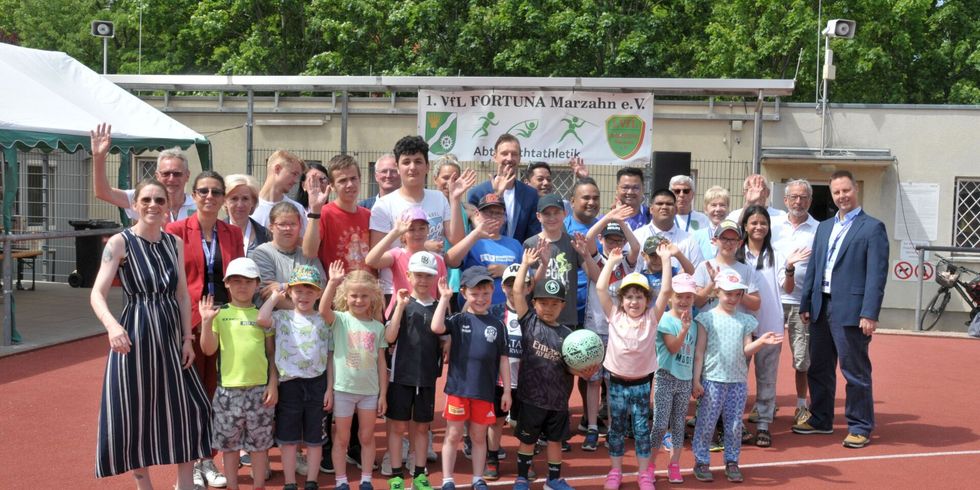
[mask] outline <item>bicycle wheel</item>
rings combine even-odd
[[[950,299],[951,294],[948,288],[941,288],[931,300],[921,313],[920,319],[920,328],[925,331],[932,329],[939,320],[943,313]]]

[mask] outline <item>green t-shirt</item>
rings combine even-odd
[[[219,355],[218,368],[221,386],[229,388],[262,386],[268,383],[268,360],[266,356],[265,338],[273,336],[274,332],[259,327],[257,323],[258,309],[253,306],[246,308],[241,308],[227,303],[220,310],[211,327],[219,339]]]
[[[700,313],[694,320],[705,328],[707,334],[702,379],[716,382],[731,383],[743,383],[747,382],[748,364],[744,351],[744,340],[756,329],[758,322],[756,318],[745,313],[737,312],[733,315],[724,314],[720,308],[714,308],[708,311]]]
[[[332,326],[334,351],[334,390],[361,395],[380,395],[380,388],[378,374],[378,351],[388,345],[384,338],[384,326],[376,320],[363,322],[347,312],[335,312],[335,320]]]

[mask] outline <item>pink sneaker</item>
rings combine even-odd
[[[668,481],[673,484],[674,483],[683,483],[684,481],[683,477],[680,470],[679,464],[675,463],[671,463],[668,467]]]
[[[603,488],[606,490],[619,490],[623,478],[621,469],[611,469],[607,475],[605,483]]]
[[[655,490],[655,468],[652,464],[645,471],[639,472],[638,477],[638,484],[639,490]]]

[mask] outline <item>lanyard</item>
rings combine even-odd
[[[208,294],[212,296],[214,295],[214,268],[217,239],[216,226],[212,230],[212,239],[209,245],[204,238],[202,233],[202,247],[207,268],[207,278]]]
[[[684,230],[686,233],[689,229],[691,220],[693,219],[693,212],[690,214],[688,214],[688,217]],[[674,221],[677,228],[680,228],[680,224],[677,220],[677,216],[675,215]]]
[[[856,215],[854,215],[843,223],[841,231],[835,236],[830,248],[829,247],[826,259],[828,265],[830,265],[830,261],[836,248],[838,243],[842,236],[844,236],[853,222]]]

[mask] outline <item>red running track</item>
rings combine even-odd
[[[857,451],[840,446],[847,429],[843,419],[843,384],[838,385],[838,416],[834,435],[796,436],[789,431],[795,397],[788,347],[784,346],[778,388],[779,411],[772,427],[773,448],[743,447],[741,462],[746,480],[742,487],[792,486],[796,488],[856,487],[865,488],[977,488],[976,478],[980,475],[980,388],[980,340],[878,334],[872,343],[877,423],[871,445]],[[98,480],[94,478],[94,461],[100,392],[107,348],[102,336],[0,359],[0,489],[42,489],[133,488],[132,476],[126,475]],[[600,489],[609,462],[605,449],[589,454],[580,450],[581,434],[572,438],[573,451],[566,454],[564,474],[576,488]],[[687,445],[681,459],[687,486],[719,488],[729,486],[716,466],[721,465],[721,454],[713,454],[716,482],[709,484],[697,483],[689,473],[693,458]],[[515,453],[516,439],[506,433],[503,444],[509,456],[501,465],[502,479],[490,486],[510,488],[516,471]],[[151,468],[151,475],[157,488],[173,488],[176,472],[173,467]],[[275,472],[268,489],[282,488],[283,478],[277,449],[270,452]],[[460,455],[457,465],[457,482],[468,482],[469,462]],[[441,463],[429,464],[431,482],[441,484]],[[385,445],[382,422],[376,425],[379,462]],[[571,401],[576,426],[581,402],[576,392]],[[333,488],[333,476],[321,474],[321,488]],[[436,450],[440,445],[444,425],[436,420]],[[252,488],[244,468],[240,472],[241,488]],[[375,471],[374,487],[387,488],[386,480]],[[626,476],[623,489],[636,489],[635,476]],[[671,486],[659,470],[657,482],[661,489]],[[540,475],[545,471],[542,454],[534,462]],[[635,471],[628,449],[625,472]],[[361,474],[353,466],[348,473],[352,479]],[[658,460],[660,470],[665,469],[663,453]],[[541,489],[540,480],[531,487]],[[440,395],[437,408],[444,403]]]

